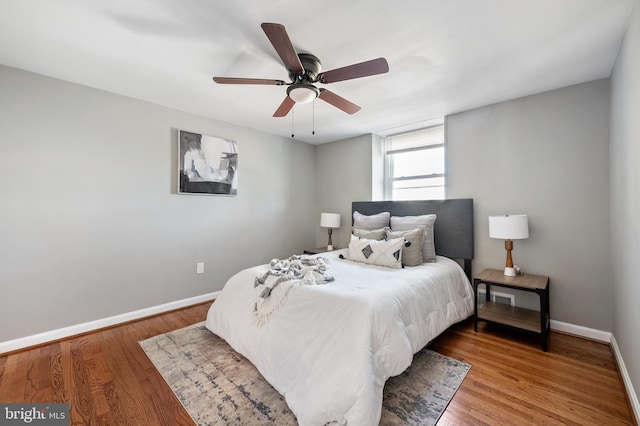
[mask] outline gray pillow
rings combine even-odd
[[[402,264],[405,266],[418,266],[424,264],[423,255],[423,243],[425,226],[420,226],[419,228],[411,230],[399,231],[386,230],[386,238],[389,239],[404,238],[405,242],[403,247],[402,258]]]
[[[354,226],[352,229],[352,234],[360,238],[370,239],[377,240],[382,240],[386,238],[386,231],[391,229],[387,227],[378,229],[370,230],[366,229],[358,228]]]
[[[364,215],[356,211],[353,214],[354,221],[353,226],[362,229],[373,230],[387,227],[389,226],[390,214],[389,212],[383,212],[378,214],[372,215]]]
[[[436,256],[434,240],[434,225],[437,216],[433,213],[428,215],[414,216],[402,216],[404,217],[395,216],[391,217],[390,222],[392,231],[410,230],[415,229],[423,225],[425,226],[424,239],[423,237],[422,252],[424,262],[436,262]]]

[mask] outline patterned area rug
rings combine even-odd
[[[154,337],[140,342],[142,348],[195,422],[199,425],[297,425],[296,419],[283,398],[261,375],[251,363],[235,351],[223,340],[206,329],[203,322],[192,326]],[[435,425],[472,366],[425,349],[415,355],[412,365],[401,375],[390,378],[385,385],[381,425]]]

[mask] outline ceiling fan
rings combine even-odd
[[[306,103],[318,98],[349,114],[353,114],[359,111],[361,107],[324,88],[318,88],[313,84],[320,83],[325,84],[365,77],[389,72],[389,67],[385,58],[379,58],[323,72],[320,60],[312,54],[296,52],[284,26],[276,23],[262,23],[261,26],[289,73],[290,82],[272,79],[245,78],[213,77],[214,82],[221,84],[279,85],[277,86],[287,85],[287,95],[275,112],[273,117],[283,117],[287,115],[296,103]]]

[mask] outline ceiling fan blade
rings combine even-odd
[[[318,97],[324,101],[345,112],[349,114],[353,114],[359,111],[361,107],[324,88],[320,88],[320,93]]]
[[[287,70],[299,73],[303,73],[304,69],[284,26],[276,23],[263,23],[260,25],[284,64]]]
[[[292,109],[296,102],[293,100],[288,96],[285,97],[285,98],[274,114],[273,117],[283,117],[287,116],[290,110]]]
[[[283,85],[286,83],[281,80],[266,79],[248,78],[240,78],[218,77],[213,77],[213,81],[219,84],[239,84],[262,85]]]
[[[323,83],[330,83],[347,80],[370,76],[385,73],[389,71],[389,67],[385,58],[378,58],[376,59],[348,66],[327,71],[320,74],[317,80]]]

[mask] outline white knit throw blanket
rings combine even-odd
[[[255,278],[254,287],[257,299],[254,308],[254,314],[257,325],[262,325],[269,321],[274,314],[280,310],[287,300],[287,294],[291,288],[304,285],[324,284],[335,280],[333,277],[327,274],[328,262],[326,258],[303,255],[295,255],[283,260],[273,259],[270,263],[271,269],[264,274]]]

